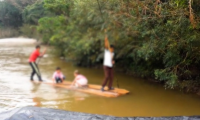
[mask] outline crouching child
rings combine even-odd
[[[65,77],[61,71],[61,68],[59,67],[57,67],[55,72],[54,73],[52,77],[53,82],[56,83],[62,83],[65,78]]]
[[[72,86],[75,85],[73,86],[80,87],[87,87],[88,81],[86,77],[80,74],[78,70],[77,69],[74,73],[74,77],[75,77],[74,81],[72,82]]]

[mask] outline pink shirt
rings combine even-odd
[[[78,84],[83,85],[87,85],[88,81],[86,77],[82,75],[77,75],[75,79]]]
[[[85,76],[81,75],[77,75],[75,79],[77,80],[86,79],[87,79]]]
[[[61,71],[59,74],[58,72],[54,72],[53,76],[51,76],[55,79],[56,78],[63,78],[64,76]]]

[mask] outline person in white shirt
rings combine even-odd
[[[109,42],[106,34],[105,38],[105,42],[104,40],[105,44],[104,58],[103,67],[105,76],[102,86],[101,90],[104,91],[104,88],[106,85],[108,81],[108,86],[109,90],[113,90],[114,88],[112,87],[113,79],[113,67],[114,63],[115,63],[113,59],[114,55],[114,47],[113,45],[109,45]]]
[[[80,74],[81,73],[77,70],[75,70],[74,73],[75,78],[73,82],[72,81],[72,85],[75,85],[77,87],[87,87],[88,81],[86,77]]]
[[[52,77],[53,82],[58,83],[62,83],[65,78],[65,77],[61,71],[61,68],[59,67],[57,67],[55,72],[54,73]]]

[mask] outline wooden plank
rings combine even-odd
[[[115,90],[109,90],[109,91],[118,93],[124,95],[129,93],[130,92],[124,89],[118,88],[113,89]],[[89,83],[88,88],[94,89],[101,90],[101,87],[103,86],[98,85],[90,84]],[[71,84],[71,82],[67,81],[62,82],[65,84]],[[106,92],[108,89],[108,87],[105,87]]]
[[[65,89],[77,91],[87,93],[101,96],[108,97],[116,97],[120,95],[120,94],[112,92],[108,92],[108,91],[103,92],[99,90],[87,88],[79,88],[71,87],[71,85],[62,84],[58,84],[45,82],[43,83],[51,85],[58,87],[65,88]]]
[[[127,94],[130,92],[124,89],[117,89],[109,91],[103,91],[103,92],[99,89],[101,89],[101,86],[97,85],[87,85],[90,87],[84,88],[79,88],[71,87],[71,83],[73,82],[65,81],[62,83],[57,84],[52,82],[53,81],[46,81],[48,82],[43,82],[41,83],[47,84],[58,87],[65,88],[65,89],[77,91],[87,93],[101,96],[108,97],[116,97]]]

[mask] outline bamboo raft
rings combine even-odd
[[[124,89],[116,88],[113,90],[108,90],[108,87],[103,88],[105,89],[105,91],[101,91],[101,87],[100,85],[88,84],[88,87],[82,88],[71,87],[71,83],[73,83],[69,81],[65,81],[62,83],[54,83],[51,81],[49,82],[42,82],[42,83],[50,85],[57,87],[64,88],[70,90],[71,90],[87,93],[97,95],[105,97],[117,97],[128,94],[129,92],[129,91]]]

